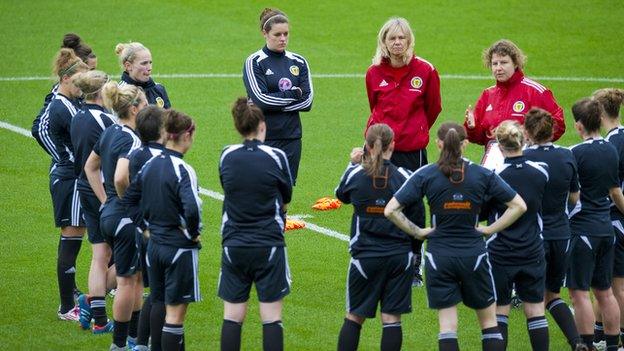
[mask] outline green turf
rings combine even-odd
[[[313,215],[312,222],[348,235],[351,209],[346,206],[334,212],[316,213],[309,208],[316,198],[331,194],[346,164],[351,147],[361,145],[368,109],[363,78],[314,78],[319,73],[364,74],[374,52],[377,31],[389,16],[400,15],[410,20],[416,36],[416,52],[434,64],[442,75],[488,75],[481,62],[481,51],[498,38],[509,38],[524,49],[529,58],[525,72],[528,76],[621,78],[618,83],[539,80],[550,88],[565,110],[568,130],[560,142],[568,146],[578,141],[571,126],[570,107],[574,101],[604,86],[623,85],[622,55],[624,6],[618,1],[399,1],[387,2],[359,1],[272,2],[196,1],[4,1],[0,2],[0,31],[2,39],[0,77],[50,76],[51,61],[65,32],[76,31],[93,47],[99,58],[99,68],[117,76],[120,71],[113,49],[117,42],[139,40],[151,49],[154,60],[154,73],[241,73],[244,58],[264,44],[257,23],[260,10],[266,6],[279,6],[291,18],[291,41],[289,49],[304,55],[310,63],[316,98],[311,112],[303,114],[304,148],[298,183],[290,213]],[[111,336],[95,337],[66,322],[56,321],[57,296],[55,261],[58,232],[53,226],[47,174],[49,159],[33,140],[3,129],[0,133],[0,257],[0,348],[32,350],[79,350],[107,349]],[[334,350],[344,311],[345,276],[348,258],[347,243],[307,230],[286,233],[293,280],[293,293],[285,299],[284,319],[286,348],[293,350]],[[245,91],[240,78],[173,79],[157,79],[166,86],[174,106],[192,115],[199,122],[196,142],[186,159],[197,169],[201,187],[220,191],[217,170],[219,152],[225,144],[238,142],[229,113],[229,104]],[[218,350],[222,306],[216,294],[220,252],[219,226],[221,202],[204,197],[204,230],[200,266],[204,302],[192,305],[185,326],[189,349]],[[0,120],[28,129],[53,81],[0,81]],[[414,289],[414,313],[404,316],[404,349],[431,350],[437,347],[437,319],[435,311],[427,309],[424,289]],[[465,107],[474,102],[484,88],[492,84],[492,80],[442,79],[443,111],[437,123],[449,120],[461,121]],[[463,350],[480,350],[480,337],[474,312],[461,307],[459,338]],[[243,331],[243,350],[257,350],[262,346],[257,304],[252,304]],[[524,317],[518,310],[512,312],[509,350],[529,349]],[[363,329],[360,350],[378,349],[380,334],[379,320],[370,320]],[[85,290],[91,248],[85,241],[78,265],[78,284]],[[551,350],[565,350],[564,338],[551,319]],[[480,158],[483,148],[472,145],[466,154],[475,161]],[[435,160],[438,151],[429,147],[430,160]]]

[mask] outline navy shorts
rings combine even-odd
[[[429,307],[433,309],[442,309],[452,307],[463,301],[466,306],[475,309],[484,309],[496,301],[492,269],[487,252],[477,256],[457,257],[434,255],[425,251],[425,278]]]
[[[148,269],[146,261],[148,243],[149,239],[144,236],[143,232],[139,228],[136,235],[136,240],[138,247],[139,259],[139,263],[142,271],[142,275],[144,287],[149,287]]]
[[[113,251],[113,257],[116,268],[116,275],[122,277],[132,276],[140,271],[139,248],[136,240],[138,229],[130,218],[124,218],[120,216],[102,216],[100,220],[100,227],[104,236],[111,247]]]
[[[293,186],[296,182],[301,157],[302,149],[302,139],[275,139],[273,140],[265,140],[264,144],[273,147],[277,148],[283,151],[286,155],[289,165],[290,171],[293,181]]]
[[[53,173],[51,173],[49,186],[52,199],[55,222],[56,227],[64,227],[68,226],[79,227],[84,227],[85,224],[82,212],[79,193],[77,189],[77,179],[73,178],[62,178],[57,176]]]
[[[546,266],[546,271],[545,286],[548,291],[555,293],[559,293],[561,288],[564,284],[566,272],[570,261],[570,239],[566,240],[544,240],[544,246]]]
[[[412,309],[411,301],[412,293],[412,282],[414,274],[413,252],[389,256],[364,258],[357,259],[352,258],[349,265],[346,295],[346,308],[347,312],[366,318],[374,318],[379,304],[381,313],[396,315],[410,313]]]
[[[615,237],[614,254],[613,277],[624,277],[624,224],[622,220],[613,220],[612,223],[614,227]]]
[[[174,305],[199,301],[201,300],[198,270],[198,248],[179,248],[171,246],[155,244],[152,240],[148,240],[148,249],[146,261],[148,266],[149,279],[152,301],[159,302],[163,302],[168,305]]]
[[[521,301],[529,303],[539,303],[544,301],[545,286],[546,264],[544,259],[540,259],[520,265],[502,265],[494,263],[492,267],[497,298],[497,305],[502,306],[511,304],[512,290],[515,289],[517,295]]]
[[[101,203],[97,197],[93,192],[83,191],[79,191],[80,199],[88,234],[88,239],[91,244],[97,244],[106,242],[106,241],[100,229],[100,212]]]
[[[573,236],[571,240],[571,258],[566,277],[566,286],[571,289],[589,291],[591,287],[600,290],[608,290],[611,286],[613,273],[614,251],[614,237]]]
[[[225,301],[232,303],[242,303],[248,301],[252,284],[255,284],[259,302],[268,303],[279,301],[289,294],[291,281],[286,249],[285,247],[224,247],[222,251],[221,269],[218,287],[218,296]]]

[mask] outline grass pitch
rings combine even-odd
[[[615,1],[492,1],[474,2],[448,1],[390,2],[356,1],[279,2],[187,1],[5,1],[0,2],[0,32],[3,38],[0,65],[0,120],[28,130],[54,80],[27,80],[23,77],[49,77],[51,62],[65,32],[78,32],[98,55],[99,68],[117,77],[121,70],[113,53],[115,44],[132,40],[144,43],[153,53],[155,74],[240,74],[245,57],[263,45],[257,18],[263,6],[275,6],[285,11],[291,19],[291,41],[288,49],[308,58],[314,83],[315,99],[312,111],[302,115],[304,132],[302,164],[290,213],[314,215],[308,221],[348,235],[351,208],[347,206],[329,213],[312,212],[310,205],[319,197],[332,194],[347,161],[350,148],[362,144],[363,129],[369,113],[363,75],[374,53],[377,31],[389,17],[399,15],[408,18],[416,35],[415,52],[434,64],[442,76],[443,110],[436,125],[447,120],[461,121],[467,104],[473,104],[483,89],[494,83],[481,61],[481,51],[500,37],[514,40],[529,57],[525,73],[549,87],[565,110],[568,130],[559,143],[570,146],[579,140],[572,131],[571,103],[601,87],[624,85],[622,62],[624,6]],[[0,268],[0,339],[4,348],[31,350],[83,350],[106,349],[111,341],[110,335],[97,337],[79,330],[76,324],[56,321],[57,296],[55,261],[58,232],[53,225],[47,174],[49,159],[33,140],[0,128],[0,257],[3,264]],[[348,255],[346,243],[308,230],[286,233],[293,280],[293,293],[284,300],[285,348],[293,350],[334,350],[344,314],[344,297]],[[228,111],[232,100],[245,93],[241,78],[227,76],[219,78],[156,78],[168,89],[173,106],[192,115],[198,122],[196,142],[186,159],[196,168],[202,187],[220,192],[217,169],[219,153],[224,145],[239,142]],[[223,306],[216,295],[220,253],[219,229],[221,202],[204,196],[204,246],[200,256],[201,287],[204,301],[191,306],[185,327],[188,349],[218,350]],[[404,349],[415,350],[437,349],[437,315],[427,308],[425,289],[414,289],[413,313],[403,317]],[[461,307],[459,338],[462,350],[480,350],[480,334],[473,311]],[[252,303],[243,331],[243,350],[261,349],[261,330],[256,303]],[[510,318],[510,350],[525,350],[530,348],[523,315],[515,309]],[[380,334],[379,320],[369,320],[364,327],[360,344],[362,350],[378,349]],[[79,258],[77,280],[84,291],[90,256],[90,245],[85,241]],[[551,350],[566,350],[566,342],[554,322],[550,320]],[[467,156],[478,162],[483,148],[471,145]],[[430,161],[438,157],[433,145],[429,149]],[[478,79],[457,78],[453,75],[484,76]]]

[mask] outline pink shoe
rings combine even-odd
[[[80,310],[78,306],[75,306],[75,307],[71,309],[67,312],[65,313],[61,313],[60,310],[60,306],[57,314],[59,319],[65,321],[79,321],[80,317]]]

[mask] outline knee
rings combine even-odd
[[[543,302],[541,303],[524,303],[524,308],[525,316],[528,318],[533,318],[535,317],[544,316],[545,312],[544,306]]]
[[[366,318],[355,314],[349,313],[347,313],[346,318],[347,319],[361,325],[365,322]],[[382,314],[382,322],[386,323],[387,322],[383,321],[383,315],[385,314]]]

